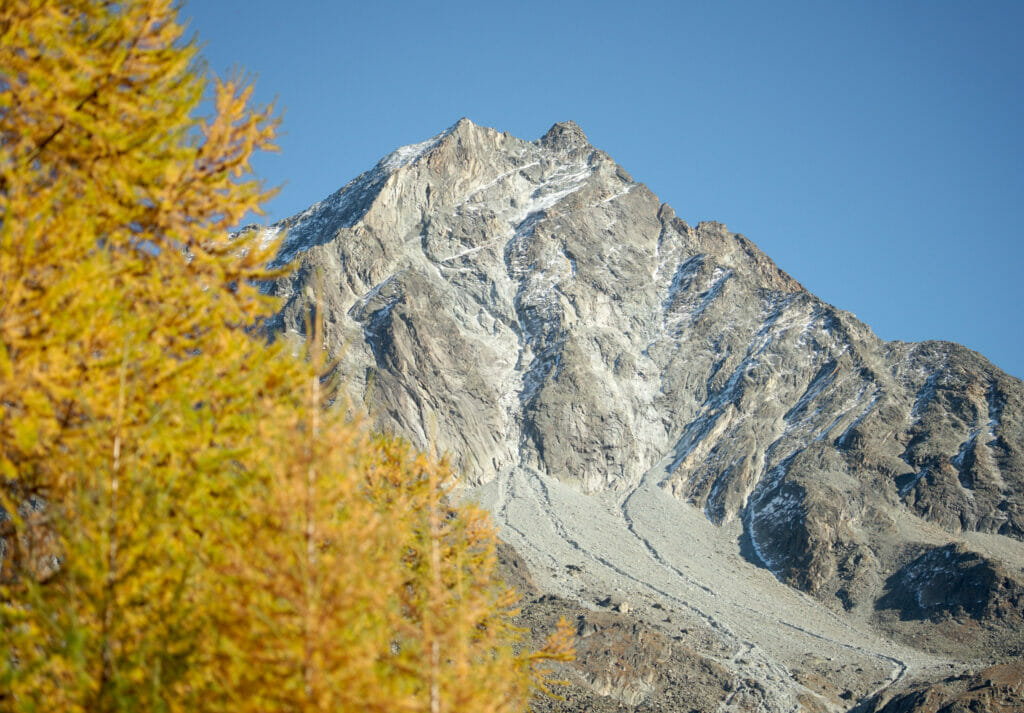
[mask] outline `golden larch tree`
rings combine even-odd
[[[222,685],[223,709],[244,713],[270,710],[313,711],[377,711],[509,713],[524,710],[536,688],[545,686],[546,664],[570,656],[572,633],[564,624],[538,652],[525,651],[510,620],[518,597],[495,578],[497,538],[486,513],[476,507],[451,505],[452,472],[446,463],[414,451],[400,440],[372,434],[342,409],[324,410],[323,373],[329,373],[314,325],[310,360],[315,372],[307,378],[307,409],[283,412],[260,423],[261,437],[282,447],[281,458],[256,465],[258,490],[250,500],[244,521],[221,519],[217,528],[218,577],[212,594],[223,605],[211,607],[220,639],[211,668]],[[263,538],[254,549],[251,537]]]
[[[539,654],[514,654],[507,596],[491,576],[493,531],[477,511],[450,506],[443,498],[444,467],[391,440],[369,436],[362,424],[321,408],[316,359],[297,360],[280,344],[267,344],[256,335],[274,306],[254,285],[272,276],[264,268],[277,246],[261,246],[255,232],[232,236],[228,230],[269,196],[249,172],[252,152],[272,148],[276,122],[270,109],[251,107],[251,88],[239,77],[209,83],[198,69],[195,43],[185,39],[172,0],[6,0],[0,4],[0,617],[0,711],[354,710],[366,700],[381,709],[456,710],[487,671],[510,706],[521,706],[537,662],[567,655],[566,630]],[[208,91],[213,114],[198,117],[200,102]]]

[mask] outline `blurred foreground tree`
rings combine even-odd
[[[544,685],[545,661],[567,659],[573,633],[564,625],[540,652],[516,654],[517,632],[508,621],[517,597],[494,578],[496,536],[485,512],[471,507],[452,507],[445,496],[453,475],[448,467],[394,439],[369,434],[357,424],[338,417],[339,412],[313,408],[280,414],[280,419],[260,422],[264,437],[285,447],[284,458],[259,480],[265,489],[251,499],[245,524],[225,519],[218,523],[218,577],[213,597],[224,605],[210,607],[222,640],[211,668],[226,685],[222,709],[243,713],[273,710],[322,711],[472,711],[482,713],[524,710],[534,687]],[[309,404],[322,400],[322,380],[314,375],[306,381]],[[247,540],[255,522],[268,543],[255,548]],[[312,365],[319,366],[317,328],[313,324]],[[283,444],[276,435],[282,427],[296,438]],[[271,614],[253,618],[253,611]]]
[[[269,196],[250,176],[249,157],[257,149],[272,149],[276,123],[270,108],[252,109],[248,84],[240,77],[212,83],[212,117],[195,118],[207,85],[170,0],[5,0],[0,3],[0,711],[413,710],[521,710],[545,660],[567,657],[569,633],[562,627],[539,653],[514,653],[515,632],[507,622],[513,598],[492,580],[494,534],[481,512],[446,504],[447,468],[394,441],[372,436],[338,409],[323,410],[316,347],[306,362],[251,335],[273,305],[253,287],[275,249],[252,232],[232,237],[228,230]]]

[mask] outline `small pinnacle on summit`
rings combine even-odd
[[[445,137],[454,135],[459,136],[467,134],[477,128],[477,125],[472,122],[468,117],[461,117],[458,121],[447,128],[440,136]]]
[[[578,124],[571,120],[554,124],[541,139],[541,145],[553,149],[563,149],[572,150],[590,145],[588,139]]]

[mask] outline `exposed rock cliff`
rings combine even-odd
[[[968,675],[949,677],[941,681],[929,684],[917,684],[907,692],[897,696],[873,701],[871,705],[864,708],[865,712],[880,713],[1016,713],[1024,709],[1024,664],[1018,662],[991,667]]]
[[[957,344],[883,342],[852,315],[820,301],[779,268],[749,240],[716,223],[687,224],[585,137],[573,122],[557,124],[539,141],[525,141],[463,120],[427,142],[400,149],[320,203],[270,229],[288,233],[278,261],[294,269],[271,288],[286,301],[271,327],[281,333],[304,332],[307,313],[320,302],[329,346],[355,402],[365,405],[380,427],[449,452],[468,483],[476,484],[517,546],[549,558],[522,505],[509,504],[508,495],[527,480],[553,513],[551,482],[561,482],[615,509],[623,537],[633,538],[652,567],[686,569],[670,563],[652,535],[678,527],[650,492],[657,488],[698,509],[720,528],[741,528],[740,552],[787,584],[811,594],[836,612],[867,618],[882,596],[904,608],[915,597],[955,604],[950,588],[966,577],[984,601],[1003,601],[1024,582],[1024,384]],[[930,560],[908,562],[909,549],[942,548],[954,542],[964,565],[954,577],[929,577],[918,573]],[[617,577],[629,574],[613,553],[598,555],[563,517],[550,531]],[[958,613],[1017,628],[1020,619],[994,617],[997,604],[957,608]]]

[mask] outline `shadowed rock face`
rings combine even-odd
[[[866,713],[1013,713],[1024,710],[1024,664],[1016,662],[991,667],[974,674],[949,678],[935,683],[916,685],[909,691],[890,699],[874,701],[863,709]]]
[[[864,617],[896,605],[900,621],[932,616],[931,610],[912,613],[908,601],[940,601],[998,627],[1020,627],[1015,617],[997,615],[1024,579],[1018,554],[1024,530],[1024,384],[957,344],[883,342],[855,317],[812,296],[747,239],[714,222],[690,226],[588,140],[573,122],[557,124],[537,142],[523,140],[462,120],[435,138],[398,150],[333,195],[267,231],[288,233],[277,261],[291,271],[269,288],[286,301],[269,326],[279,334],[302,334],[309,312],[319,302],[329,348],[354,402],[365,405],[378,427],[448,452],[469,484],[485,484],[528,471],[620,503],[653,477],[662,490],[702,511],[716,525],[742,526],[741,551],[786,583],[811,594],[834,610]],[[954,577],[925,576],[926,564],[948,550],[960,564]],[[956,603],[956,588],[969,584],[991,607]],[[627,518],[632,534],[644,528]]]
[[[899,611],[901,616],[907,619],[932,619],[939,620],[953,616],[967,616],[977,620],[1003,620],[1019,628],[1024,614],[1024,585],[1003,567],[976,553],[965,550],[962,546],[947,545],[929,549],[901,568],[888,579],[886,593],[879,601],[879,608],[889,608]]]

